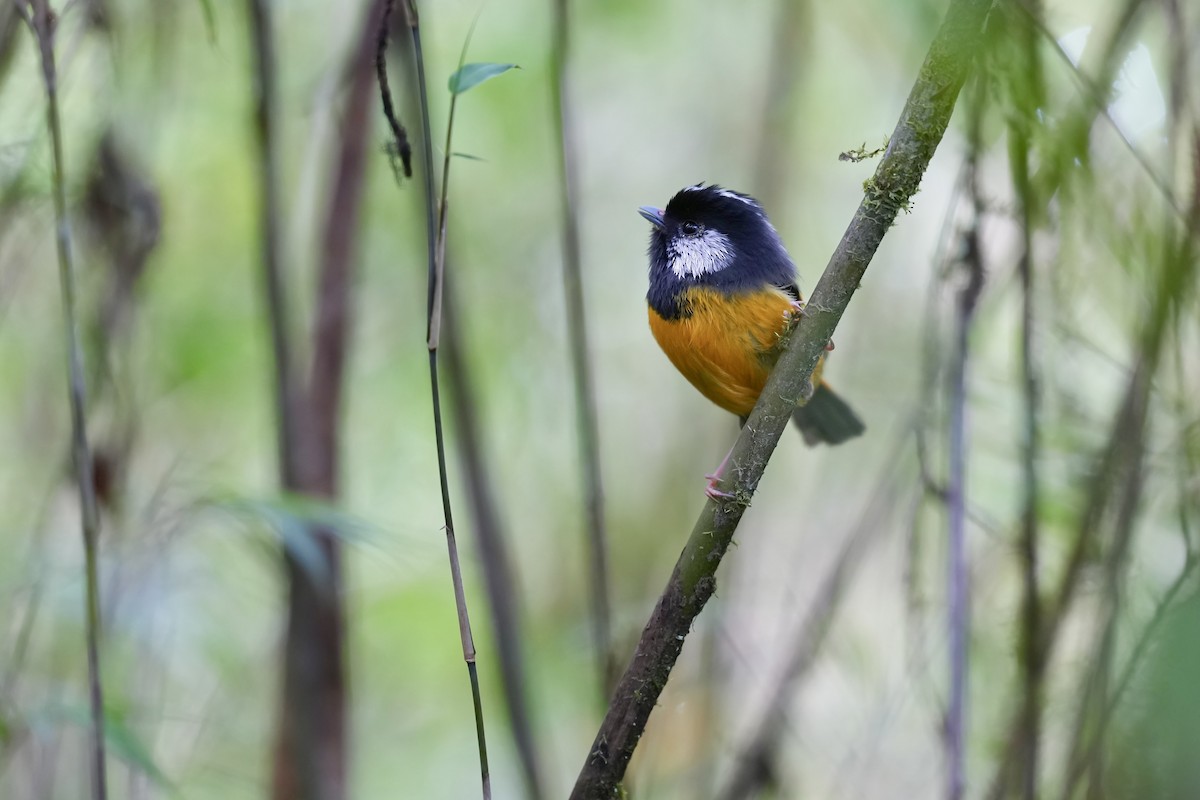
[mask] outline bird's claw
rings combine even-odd
[[[790,300],[791,307],[783,314],[787,322],[794,322],[806,316],[807,316],[806,305],[803,301],[795,300]],[[831,339],[825,346],[825,351],[832,351],[836,348],[834,343]]]
[[[709,481],[705,489],[704,494],[709,498],[716,501],[732,499],[734,494],[722,491],[717,486],[717,480],[711,476],[705,476],[709,477]]]

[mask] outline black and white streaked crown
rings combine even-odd
[[[796,281],[796,270],[779,236],[762,207],[753,197],[713,184],[697,184],[682,189],[671,198],[652,231],[650,245],[650,285],[647,299],[663,317],[676,317],[687,311],[680,304],[680,295],[692,286],[706,286],[731,292],[750,291],[770,285],[788,287]]]

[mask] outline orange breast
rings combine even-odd
[[[706,397],[719,406],[739,416],[749,415],[778,356],[776,346],[786,324],[785,315],[791,308],[789,295],[773,287],[751,292],[728,294],[711,289],[698,287],[687,290],[682,297],[684,307],[690,307],[692,315],[673,320],[664,319],[653,308],[649,308],[649,320],[652,333],[667,356],[680,372]]]

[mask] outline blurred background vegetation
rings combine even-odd
[[[967,502],[972,614],[967,765],[969,796],[1196,797],[1200,606],[1192,568],[1200,541],[1200,317],[1192,289],[1196,264],[1200,10],[1183,0],[1062,0],[1040,8],[1032,46],[996,45],[972,84],[909,212],[889,234],[840,326],[826,376],[866,419],[868,435],[840,449],[809,449],[785,435],[720,576],[720,590],[690,638],[629,772],[635,797],[710,797],[725,786],[767,708],[782,711],[764,797],[920,797],[941,794],[948,667],[945,607],[947,385],[958,298],[971,265],[986,277],[969,333]],[[278,552],[300,510],[279,494],[270,343],[261,290],[253,47],[245,6],[207,1],[74,0],[60,17],[57,41],[68,199],[76,252],[96,481],[102,504],[100,579],[111,796],[251,799],[269,794],[288,594]],[[701,180],[751,192],[765,203],[810,291],[858,203],[874,163],[839,160],[839,153],[885,142],[944,10],[944,2],[617,2],[572,4],[569,94],[578,138],[573,210],[578,216],[607,516],[615,660],[624,666],[702,502],[703,478],[735,437],[735,422],[690,389],[652,342],[645,323],[646,224],[634,211]],[[514,574],[530,718],[546,797],[567,794],[605,709],[589,633],[588,554],[564,299],[549,0],[445,1],[422,8],[434,141],[440,143],[462,42],[478,13],[469,59],[521,66],[459,98],[452,169],[448,234],[461,340],[486,467]],[[350,797],[478,797],[478,758],[445,553],[425,349],[426,277],[422,179],[395,181],[384,150],[390,137],[372,88],[342,422],[340,499],[322,512],[345,542]],[[82,552],[73,479],[43,84],[34,39],[8,3],[0,6],[0,764],[2,798],[75,798],[88,796]],[[298,337],[310,318],[349,74],[370,3],[289,1],[274,7],[282,260]],[[472,607],[496,797],[528,795],[511,735],[464,476],[451,472],[468,599]],[[1021,794],[1021,709],[1027,700],[1022,533],[1032,517],[1038,545],[1035,589],[1044,622],[1059,619],[1035,701],[1041,740],[1037,794]],[[1029,252],[1036,384],[1036,502],[1027,516],[1020,261]],[[391,70],[401,118],[416,133],[409,50],[397,49]],[[1017,42],[1026,12],[996,11],[996,41]],[[798,646],[804,674],[776,691]]]

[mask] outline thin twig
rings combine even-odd
[[[1169,320],[1189,299],[1194,288],[1198,266],[1194,257],[1200,226],[1200,195],[1198,191],[1186,216],[1188,226],[1181,234],[1172,257],[1165,259],[1143,326],[1135,342],[1137,357],[1119,405],[1113,416],[1103,446],[1093,459],[1085,489],[1086,501],[1078,519],[1066,565],[1044,610],[1040,630],[1039,655],[1043,663],[1050,663],[1061,632],[1072,608],[1086,566],[1113,501],[1119,494],[1112,490],[1121,474],[1120,466],[1141,457],[1136,453],[1144,438],[1149,396],[1165,342]],[[993,775],[986,798],[993,800],[1003,797],[1012,778],[1013,761],[1020,752],[1021,720],[1019,714],[1010,724],[1004,752]],[[1198,136],[1195,167],[1200,186],[1200,140]]]
[[[298,395],[292,346],[289,307],[285,294],[282,272],[277,153],[274,119],[275,89],[275,60],[270,5],[267,0],[248,0],[251,23],[255,108],[254,113],[261,199],[259,214],[261,237],[262,275],[272,342],[277,433],[278,463],[285,487],[299,484],[296,472],[297,459],[293,451],[298,441],[297,428]]]
[[[1116,437],[1124,425],[1134,423],[1124,415],[1135,389],[1131,379],[1122,408],[1115,418],[1108,443],[1097,456],[1088,494],[1090,499],[1080,520],[1072,550],[1054,596],[1038,612],[1038,640],[1027,644],[1028,652],[1036,652],[1039,669],[1049,663],[1061,624],[1070,605],[1088,551],[1092,546],[1092,532],[1102,513],[1114,467],[1119,459]],[[1025,22],[1039,29],[1077,76],[1082,91],[1080,102],[1064,115],[1060,139],[1082,150],[1076,155],[1086,158],[1088,133],[1097,114],[1107,115],[1107,105],[1118,69],[1145,0],[1126,0],[1102,46],[1088,49],[1100,54],[1092,59],[1095,78],[1088,78],[1086,70],[1073,64],[1037,15],[1020,2],[1013,7],[1026,17]],[[1030,709],[1024,704],[1013,718],[1006,741],[1005,753],[992,777],[986,796],[990,800],[1000,800],[1015,777],[1015,762],[1023,755],[1027,756]],[[1063,177],[1060,165],[1051,162],[1029,177],[1030,192],[1045,199],[1054,196]],[[1027,696],[1026,703],[1036,702]]]
[[[754,194],[778,221],[783,215],[789,195],[788,189],[792,154],[802,152],[804,148],[796,141],[797,103],[808,63],[813,56],[811,0],[780,0],[775,5],[771,48],[762,98],[763,108],[759,126],[757,146],[753,148]]]
[[[92,800],[104,800],[107,796],[103,693],[99,658],[100,620],[98,561],[98,542],[100,523],[87,428],[84,372],[76,308],[76,291],[70,227],[66,205],[66,182],[54,47],[56,20],[47,0],[31,0],[32,19],[24,14],[24,8],[18,3],[17,8],[30,24],[39,46],[47,105],[46,118],[52,146],[53,174],[53,197],[56,225],[56,243],[63,314],[63,332],[68,355],[67,372],[72,431],[72,453],[80,501],[81,526],[85,558],[85,630],[91,723],[90,740]]]
[[[396,115],[388,80],[386,59],[390,19],[394,9],[395,0],[385,0],[385,5],[376,40],[375,66],[384,115],[393,137],[392,145],[388,148],[389,157],[392,162],[394,172],[399,175],[394,162],[398,158],[402,166],[404,177],[412,178],[412,151],[407,131]]]
[[[1131,381],[1139,390],[1127,397],[1128,418],[1135,422],[1114,432],[1121,440],[1120,484],[1111,544],[1105,556],[1104,623],[1097,647],[1090,660],[1093,667],[1083,690],[1063,786],[1062,798],[1073,797],[1077,785],[1087,770],[1091,797],[1096,796],[1103,784],[1105,742],[1109,724],[1116,707],[1116,693],[1109,690],[1115,648],[1116,626],[1124,575],[1145,480],[1145,462],[1150,393],[1171,321],[1190,297],[1196,266],[1194,262],[1194,238],[1200,226],[1200,196],[1198,192],[1187,217],[1192,223],[1189,228],[1176,234],[1174,220],[1168,219],[1164,238],[1167,243],[1154,306],[1143,337]],[[1189,548],[1183,575],[1188,572],[1194,555]],[[1200,175],[1199,160],[1195,166]]]
[[[1065,174],[1066,165],[1073,169],[1080,159],[1086,163],[1089,157],[1088,146],[1092,126],[1097,115],[1103,115],[1115,126],[1106,112],[1120,67],[1131,44],[1131,37],[1146,0],[1126,0],[1117,13],[1116,21],[1102,46],[1094,46],[1094,42],[1100,38],[1098,34],[1089,37],[1088,46],[1083,55],[1098,51],[1101,55],[1087,62],[1096,64],[1089,81],[1087,66],[1075,67],[1050,31],[1035,17],[1030,17],[1031,23],[1039,26],[1053,47],[1078,75],[1083,91],[1077,105],[1064,113],[1059,124],[1058,138],[1070,151],[1048,160],[1030,179],[1040,197],[1052,197],[1057,190]],[[1143,166],[1147,166],[1135,149],[1133,153]],[[1021,2],[1015,6],[1023,11]],[[1166,196],[1173,197],[1168,190]]]
[[[921,493],[913,505],[909,520],[903,579],[906,623],[905,658],[907,674],[931,697],[936,692],[920,645],[925,635],[925,607],[919,566],[922,562],[925,526],[920,525],[919,517],[926,502],[945,504],[945,484],[935,476],[934,452],[943,452],[930,441],[932,434],[942,433],[942,428],[934,424],[945,395],[942,377],[946,336],[943,330],[943,294],[956,256],[951,253],[952,248],[961,248],[961,234],[957,218],[962,195],[966,187],[968,166],[964,158],[958,172],[930,261],[932,269],[921,314],[921,387],[913,433]]]
[[[586,524],[594,657],[603,699],[607,703],[617,677],[611,642],[610,588],[596,404],[586,320],[586,307],[583,290],[577,201],[573,191],[578,184],[577,171],[578,158],[568,76],[569,58],[569,0],[554,0],[551,83],[560,176],[560,202],[562,233],[565,305],[574,384],[577,432],[586,510]]]
[[[1118,468],[1141,444],[1141,436],[1132,435],[1144,427],[1148,404],[1147,400],[1161,355],[1170,316],[1191,290],[1196,268],[1187,252],[1196,227],[1194,218],[1192,230],[1185,234],[1180,245],[1182,256],[1169,260],[1159,277],[1159,285],[1146,318],[1147,322],[1139,337],[1139,354],[1119,409],[1113,420],[1105,447],[1097,460],[1098,466],[1092,475],[1087,502],[1078,527],[1078,532],[1063,576],[1047,614],[1043,630],[1042,657],[1046,659],[1068,611],[1093,542],[1092,537],[1113,498],[1111,490]]]
[[[1129,436],[1139,439],[1129,445],[1130,458],[1123,465],[1124,479],[1121,484],[1113,542],[1105,556],[1105,586],[1102,595],[1102,624],[1097,644],[1089,658],[1088,679],[1083,682],[1076,723],[1066,761],[1067,773],[1060,796],[1065,800],[1075,797],[1075,788],[1085,771],[1089,771],[1092,791],[1098,789],[1102,780],[1103,751],[1108,728],[1110,687],[1116,646],[1117,622],[1122,600],[1123,577],[1128,565],[1128,553],[1134,530],[1134,520],[1140,504],[1144,482],[1145,426],[1130,431]]]
[[[965,745],[967,722],[967,694],[970,611],[970,595],[966,540],[966,464],[968,448],[968,396],[969,345],[975,312],[984,284],[985,272],[980,231],[984,210],[979,185],[980,128],[983,110],[981,84],[977,82],[969,104],[967,189],[973,205],[974,217],[964,236],[966,281],[959,293],[955,331],[955,343],[951,358],[949,385],[948,473],[946,491],[948,521],[947,584],[947,616],[950,668],[950,690],[945,722],[946,772],[946,797],[950,800],[961,800],[965,791]]]
[[[469,492],[475,514],[477,535],[500,663],[501,677],[513,735],[522,767],[527,796],[535,800],[543,796],[539,763],[527,700],[515,586],[504,532],[483,464],[483,449],[474,414],[473,393],[460,342],[460,334],[452,327],[454,320],[446,266],[449,182],[455,114],[459,92],[453,91],[451,98],[444,147],[440,192],[433,299],[428,340],[431,353],[435,353],[443,339],[452,343],[447,346],[447,362],[452,382],[458,391],[453,393],[451,407],[457,421],[459,448],[466,466]],[[479,15],[473,21],[463,42],[457,68],[462,70]],[[477,695],[474,702],[479,705],[482,699]],[[449,333],[443,338],[443,328]]]
[[[427,235],[433,235],[434,212],[437,216],[436,236],[430,243],[427,337],[440,481],[448,549],[460,626],[460,634],[472,689],[481,771],[482,792],[485,800],[491,797],[490,773],[475,652],[451,512],[438,377],[438,350],[443,310],[442,295],[444,290],[449,168],[452,154],[451,145],[457,95],[452,95],[448,115],[439,201],[434,206],[431,126],[418,12],[416,0],[407,0],[417,68],[424,145]]]
[[[475,649],[461,572],[449,491],[437,359],[442,313],[441,303],[444,272],[444,236],[446,219],[445,186],[451,152],[447,143],[443,171],[442,202],[436,202],[430,118],[424,60],[416,0],[404,0],[404,9],[412,38],[422,130],[422,148],[424,179],[428,290],[427,297],[427,342],[436,449],[447,546],[464,660],[467,666],[472,695],[477,736],[483,798],[491,798],[490,774]],[[452,130],[454,102],[452,97],[447,138]],[[386,29],[391,8],[389,3],[382,25]],[[403,144],[397,139],[397,151],[403,152]],[[379,47],[385,49],[385,41]]]
[[[1188,552],[1178,575],[1163,594],[1156,605],[1151,617],[1142,630],[1116,682],[1108,700],[1105,713],[1101,720],[1101,725],[1106,724],[1108,719],[1120,705],[1157,632],[1167,617],[1168,612],[1173,608],[1176,597],[1194,575],[1200,562],[1200,557],[1194,550]]]
[[[2,91],[16,52],[17,36],[20,30],[20,25],[23,20],[28,21],[28,16],[26,10],[21,4],[24,0],[11,0],[11,2],[0,4],[0,91]]]
[[[808,313],[794,330],[731,454],[731,467],[721,488],[734,497],[720,503],[710,500],[705,506],[644,631],[632,661],[617,686],[610,708],[591,748],[572,793],[573,800],[612,797],[695,619],[715,590],[714,575],[770,457],[799,399],[804,395],[817,362],[885,234],[915,192],[948,123],[958,95],[980,43],[991,0],[954,0],[934,41],[876,173],[864,186],[865,196],[807,304]]]
[[[1025,0],[1014,4],[1025,12],[1030,23],[1040,31],[1052,50],[1064,63],[1075,79],[1087,103],[1091,105],[1090,116],[1098,115],[1108,122],[1122,144],[1142,169],[1176,214],[1182,218],[1185,212],[1179,204],[1168,182],[1153,166],[1148,158],[1127,136],[1109,110],[1109,101],[1116,74],[1113,70],[1120,66],[1114,61],[1104,61],[1101,74],[1108,77],[1094,80],[1075,63],[1052,32],[1034,11],[1032,0]],[[1143,0],[1130,0],[1122,17],[1124,23],[1114,34],[1114,43],[1126,32]],[[1083,116],[1088,112],[1080,110],[1076,114]],[[1085,120],[1090,127],[1091,117]]]
[[[541,772],[527,695],[517,585],[513,572],[506,534],[488,476],[492,474],[485,462],[484,449],[476,412],[475,393],[463,348],[463,339],[452,281],[447,283],[443,295],[444,306],[442,347],[445,369],[450,387],[450,406],[457,434],[456,438],[471,504],[500,665],[501,678],[514,741],[521,764],[527,797],[536,800],[545,796],[541,782]]]
[[[769,787],[776,778],[779,741],[786,724],[790,698],[795,697],[799,686],[817,661],[845,593],[855,578],[867,548],[885,528],[880,522],[884,515],[894,507],[898,498],[902,472],[897,467],[908,444],[909,432],[907,427],[889,455],[880,462],[885,465],[858,522],[845,541],[834,564],[824,578],[809,609],[790,638],[791,643],[783,671],[765,695],[769,700],[745,745],[734,757],[734,772],[718,796],[722,800],[744,800]]]
[[[1030,137],[1043,104],[1044,92],[1036,24],[1041,18],[1041,0],[1028,0],[1020,6],[1025,13],[1015,20],[1020,67],[1012,82],[1012,101],[1018,111],[1009,123],[1010,163],[1018,206],[1018,219],[1021,230],[1021,250],[1018,267],[1021,286],[1020,383],[1022,391],[1021,464],[1022,468],[1021,527],[1019,542],[1022,582],[1021,630],[1018,656],[1022,671],[1022,728],[1021,789],[1024,800],[1036,800],[1038,786],[1044,665],[1040,653],[1041,600],[1039,582],[1039,469],[1040,367],[1037,363],[1034,342],[1037,292],[1034,283],[1033,254],[1033,230],[1036,218],[1042,214],[1040,201],[1034,196],[1030,178]]]

